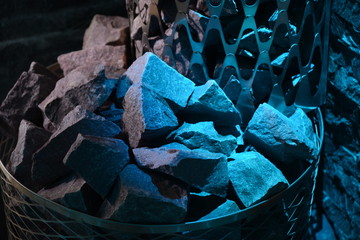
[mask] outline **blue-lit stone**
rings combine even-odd
[[[223,89],[223,90],[226,95],[232,102],[236,102],[237,101],[239,96],[242,89],[242,88],[241,84],[239,80],[235,78],[236,77],[232,75],[227,83]]]
[[[113,105],[111,105],[109,109],[101,111],[99,111],[99,115],[104,117],[106,120],[114,122],[117,125],[121,127],[122,125],[122,119],[124,111],[125,110],[117,108]]]
[[[198,220],[211,220],[209,219],[224,217],[222,216],[233,214],[239,211],[240,211],[240,209],[234,201],[230,200],[227,199],[225,202],[209,213]]]
[[[280,170],[275,167],[272,163],[258,152],[242,152],[231,155],[232,161],[228,162],[229,174],[230,180],[241,202],[247,207],[266,199],[283,190],[288,187],[288,182]]]
[[[171,133],[168,137],[168,139],[176,141],[186,146],[191,149],[200,149],[207,150],[214,153],[221,153],[228,156],[236,149],[237,145],[237,141],[235,137],[231,135],[222,136],[215,130],[213,122],[201,122],[193,124],[187,123],[185,122],[181,127]]]

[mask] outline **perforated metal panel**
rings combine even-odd
[[[137,58],[147,51],[152,51],[177,70],[198,84],[202,84],[208,79],[215,79],[221,87],[225,86],[232,74],[240,81],[242,90],[238,97],[234,102],[243,115],[244,124],[249,120],[258,104],[262,102],[267,102],[283,112],[288,111],[290,106],[300,107],[307,111],[324,103],[326,92],[329,18],[330,12],[330,0],[194,0],[129,0],[127,4],[132,32],[132,44]],[[195,21],[200,16],[202,21]],[[194,10],[202,15],[194,14]],[[135,27],[141,26],[140,30]]]

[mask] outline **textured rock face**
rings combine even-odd
[[[164,137],[170,133],[174,129],[179,125],[176,117],[166,101],[146,88],[144,88],[139,84],[131,86],[125,96],[124,103],[124,111],[123,118],[124,132],[128,133],[130,146],[134,149],[145,141],[153,141],[159,138]]]
[[[93,66],[84,66],[77,69],[58,81],[54,89],[44,101],[40,103],[39,107],[43,112],[46,119],[44,126],[47,129],[54,130],[59,125],[66,114],[67,114],[77,106],[80,105],[89,112],[92,112],[102,105],[109,97],[116,85],[117,80],[112,79],[108,79],[104,76],[104,72],[100,69],[94,70]]]
[[[54,88],[57,80],[56,76],[38,63],[33,62],[28,72],[23,72],[0,106],[0,123],[1,129],[3,129],[10,133],[11,135],[16,136],[21,121],[29,109],[36,108],[38,104],[42,102],[46,97]]]
[[[79,106],[67,114],[56,132],[53,133],[48,142],[45,143],[33,156],[33,160],[34,162],[32,170],[32,176],[37,183],[43,185],[51,184],[53,181],[70,173],[72,171],[63,164],[63,159],[72,144],[76,139],[78,134],[99,136],[106,137],[113,137],[120,133],[121,129],[117,125],[83,109],[83,108]]]
[[[22,183],[27,187],[35,191],[39,190],[34,184],[31,176],[32,158],[32,154],[40,148],[50,138],[51,134],[43,129],[36,126],[30,122],[22,120],[20,124],[17,144],[14,150],[11,155],[9,163],[7,167],[9,171],[16,179]]]
[[[181,127],[171,133],[167,138],[178,142],[182,144],[191,149],[202,149],[207,150],[211,152],[218,153],[222,153],[228,156],[236,149],[237,145],[237,141],[235,137],[231,135],[222,136],[215,130],[213,122],[201,122],[194,124],[190,124],[185,122]]]
[[[141,167],[147,168],[171,175],[203,191],[211,193],[218,196],[225,197],[226,195],[229,181],[228,174],[226,157],[222,154],[212,153],[205,150],[185,150],[181,145],[178,149],[165,147],[155,148],[141,148],[133,149],[133,151],[137,164]]]
[[[100,66],[105,66],[110,69],[114,72],[120,73],[126,71],[123,69],[127,66],[126,51],[126,46],[98,46],[89,48],[60,55],[57,59],[59,64],[65,75],[69,74],[70,72],[79,67],[87,65],[92,65],[94,69]]]
[[[227,215],[233,214],[239,211],[240,211],[240,209],[235,202],[230,200],[226,200],[226,201],[211,212],[208,214],[199,219],[200,220],[206,220],[221,217]]]
[[[235,102],[237,101],[242,88],[242,87],[238,79],[237,79],[233,76],[232,75],[230,79],[227,83],[223,89],[223,90],[228,98],[233,102]]]
[[[284,189],[288,186],[288,182],[279,169],[276,168],[272,163],[259,153],[255,152],[243,152],[241,153],[233,154],[232,157],[234,160],[228,163],[230,179],[238,196],[244,205],[248,207],[263,200],[268,198]]]
[[[128,152],[128,147],[121,139],[104,138],[89,136],[84,136],[80,134],[70,148],[63,160],[64,164],[75,171],[79,175],[101,196],[104,197],[108,194],[121,170],[128,164],[130,160]]]
[[[185,217],[187,209],[187,193],[185,189],[164,179],[153,177],[140,170],[136,165],[131,164],[126,166],[120,174],[117,183],[114,188],[113,193],[103,204],[99,214],[103,218],[110,218],[121,222],[150,224],[171,223],[178,223],[183,221]]]
[[[309,128],[300,123],[306,116],[300,112],[295,115],[290,119],[266,103],[260,105],[254,114],[244,133],[244,138],[248,140],[251,144],[269,158],[284,162],[289,163],[297,159],[313,159],[317,157],[318,150],[315,149],[314,138],[313,139],[314,134],[311,134],[312,140],[307,136]]]
[[[90,48],[98,46],[113,45],[111,46],[118,45],[126,45],[129,40],[129,19],[117,16],[106,16],[97,14],[93,18],[89,26],[86,30],[84,35],[83,44],[83,49]]]

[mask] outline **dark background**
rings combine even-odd
[[[328,93],[327,103],[323,108],[326,132],[325,137],[321,171],[317,189],[318,202],[333,226],[338,238],[342,240],[356,240],[360,235],[360,86],[360,0],[333,0],[332,5],[330,47]],[[82,44],[82,36],[92,17],[95,13],[110,15],[126,15],[124,0],[109,0],[105,1],[87,0],[56,0],[29,1],[23,0],[10,0],[1,2],[0,16],[0,102],[23,71],[27,71],[32,61],[37,61],[45,65],[54,63],[58,54],[80,49]],[[5,226],[0,224],[0,239],[4,239]]]

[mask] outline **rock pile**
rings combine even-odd
[[[60,79],[37,63],[31,65],[29,72],[23,74],[0,107],[1,124],[8,127],[10,134],[17,136],[18,142],[7,168],[18,180],[38,194],[71,208],[103,218],[130,223],[167,224],[183,222],[187,219],[198,220],[226,214],[230,214],[269,198],[288,187],[289,183],[282,173],[274,164],[279,161],[285,164],[315,158],[318,154],[315,144],[315,135],[310,121],[302,110],[298,109],[289,118],[267,104],[260,105],[243,134],[240,128],[241,115],[231,100],[239,90],[236,79],[226,86],[225,93],[214,80],[210,80],[198,85],[179,73],[151,52],[140,57],[127,69],[127,47],[128,29],[124,19],[97,15],[84,36],[84,50],[61,55],[58,60],[65,75]],[[236,10],[229,2],[227,11],[232,12]],[[203,211],[196,208],[204,202],[206,206]],[[253,146],[252,151],[243,152],[246,146]],[[229,199],[229,195],[235,195],[236,199]]]

